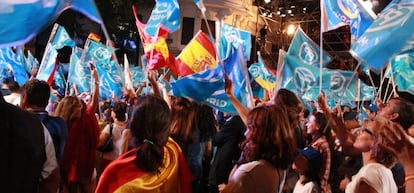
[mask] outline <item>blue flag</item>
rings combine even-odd
[[[411,86],[411,89],[414,89],[414,54],[412,51],[411,53],[407,53],[395,56],[391,61],[392,74],[393,74],[394,79],[395,83],[398,87],[399,92],[400,91],[409,91]]]
[[[269,91],[273,91],[274,88],[276,83],[276,77],[273,73],[268,70],[264,64],[260,55],[259,55],[258,59],[258,63],[250,65],[249,69],[248,69],[250,73],[255,80],[255,82],[265,89]]]
[[[371,69],[378,72],[385,66],[392,57],[400,52],[406,46],[408,42],[412,41],[412,29],[414,25],[414,1],[410,0],[394,0],[380,13],[378,17],[359,39],[357,40],[356,44],[352,45],[350,52],[357,60]]]
[[[224,86],[224,78],[222,66],[218,65],[216,68],[207,70],[199,73],[192,74],[181,79],[172,84],[173,92],[175,96],[188,97],[200,102],[207,104],[223,112],[226,112],[232,114],[237,114],[237,112],[225,93]],[[224,70],[233,83],[235,88],[234,94],[243,105],[247,106],[247,93],[245,76],[241,69],[242,61],[242,55],[241,51],[234,51],[233,54],[224,61]]]
[[[101,18],[93,0],[70,0],[71,8],[85,15],[89,18],[98,23],[103,24],[103,22]]]
[[[99,65],[96,65],[96,67],[98,74],[100,82],[99,87],[99,95],[101,99],[106,98],[111,100],[114,93],[117,98],[121,98],[122,94],[122,87],[120,87],[117,83],[105,69]]]
[[[242,47],[243,53],[243,55],[246,60],[250,60],[251,44],[251,37],[249,32],[244,30],[239,29],[229,25],[223,23],[221,30],[220,38],[219,55],[221,60],[223,60],[227,59],[230,55],[235,54],[231,52],[236,52],[239,47]]]
[[[82,57],[84,57],[83,61],[87,63],[92,63],[96,64],[97,62],[101,63],[105,63],[109,62],[112,56],[112,49],[101,43],[93,41],[89,41],[89,43],[86,47],[83,52]]]
[[[134,66],[130,67],[131,76],[134,88],[138,88],[140,85],[141,84],[146,82],[146,76],[142,70],[143,69],[139,66]]]
[[[90,92],[91,90],[91,75],[90,66],[84,62],[80,62],[80,58],[83,52],[80,48],[76,47],[75,48],[71,56],[71,63],[69,66],[68,80],[70,84],[71,85],[75,85],[79,93],[86,92]]]
[[[18,45],[22,45],[35,37],[37,34],[39,32],[58,16],[58,13],[63,9],[64,5],[64,1],[10,1],[4,2],[0,2],[0,47],[6,47]]]
[[[17,1],[9,0],[0,2],[0,47],[6,47],[22,45],[34,38],[39,32],[56,19],[61,12],[68,8],[72,8],[82,13],[99,23],[102,23],[97,10],[92,0],[50,1],[28,0],[23,0]]]
[[[360,0],[321,0],[322,20],[322,32],[329,31],[338,28],[349,24],[352,38],[352,43],[359,38],[373,22],[376,17],[375,13],[370,10],[365,8],[362,4]]]
[[[156,36],[157,30],[159,27],[161,25],[165,27],[171,32],[173,32],[177,30],[180,26],[180,12],[179,5],[177,1],[178,0],[156,0],[156,4],[152,11],[151,15],[146,25],[145,29],[146,33],[152,36],[152,37]]]
[[[20,85],[18,86],[23,86],[24,84],[28,79],[29,78],[24,65],[13,51],[11,48],[1,48],[0,51],[0,65],[2,69],[5,69],[10,72],[14,76],[14,80]]]
[[[305,100],[311,101],[312,100],[316,100],[319,93],[319,83],[320,73],[319,68],[305,64],[301,62],[296,58],[286,54],[285,57],[285,62],[284,66],[282,70],[282,83],[281,87],[288,89],[294,92]],[[338,101],[344,93],[343,100],[350,100],[354,101],[356,98],[357,89],[356,88],[356,77],[355,75],[351,81],[352,73],[354,72],[338,70],[334,70],[323,68],[322,81],[323,79],[322,89],[326,94],[328,100],[334,100]],[[350,80],[351,82],[347,90],[346,87]]]
[[[58,53],[57,50],[62,48],[65,46],[74,47],[75,45],[74,41],[71,39],[65,28],[57,24],[55,24],[51,34],[51,38],[46,47],[40,66],[36,77],[37,79],[46,81],[50,80],[54,80],[57,74],[59,73],[59,66],[55,66],[56,62],[56,58]],[[66,83],[67,82],[60,82],[64,79],[60,79],[59,82],[60,86],[65,87]],[[54,75],[56,75],[54,77],[50,77]]]
[[[298,58],[301,62],[309,65],[318,66],[320,65],[320,47],[307,36],[299,26],[292,40],[287,53],[291,56],[294,56]],[[323,50],[323,66],[324,66],[331,61],[331,57],[325,52]]]

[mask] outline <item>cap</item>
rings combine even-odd
[[[376,113],[378,112],[378,107],[374,104],[368,104],[370,105],[365,105],[364,108]]]
[[[321,166],[323,161],[323,157],[321,153],[319,151],[312,147],[306,147],[303,149],[298,149],[298,152],[304,156],[308,161],[309,162],[309,166],[313,168],[317,168]]]
[[[345,112],[343,115],[343,117],[344,121],[351,120],[356,120],[356,118],[358,114],[358,112],[352,111],[350,112]]]

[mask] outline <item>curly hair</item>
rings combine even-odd
[[[150,173],[159,173],[159,168],[163,166],[164,152],[164,147],[166,144],[170,133],[171,117],[171,112],[166,102],[161,97],[149,95],[140,98],[138,103],[134,109],[129,123],[129,127],[135,139],[135,145],[138,147],[136,152],[137,156],[135,163],[143,170]]]
[[[241,164],[260,159],[268,161],[276,168],[287,169],[292,164],[297,153],[293,130],[291,129],[288,117],[286,115],[286,111],[284,107],[273,105],[263,105],[255,108],[249,112],[247,124],[249,134],[248,134],[242,144],[242,154],[238,163]]]
[[[372,153],[373,152],[375,159],[378,163],[380,163],[389,168],[393,167],[396,163],[397,159],[392,152],[380,145],[381,140],[380,140],[382,133],[384,133],[385,128],[390,127],[392,127],[393,122],[383,117],[378,116],[373,119],[374,127],[372,134],[375,138],[376,142],[374,144],[371,148]]]
[[[50,88],[46,81],[42,80],[34,79],[32,79],[28,81],[23,85],[22,94],[26,95],[27,101],[27,105],[35,105],[39,107],[45,108],[48,104],[50,95]]]

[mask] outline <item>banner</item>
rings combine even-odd
[[[400,55],[395,56],[391,61],[392,76],[393,76],[395,84],[398,86],[398,91],[406,91],[413,90],[414,88],[414,54],[412,51],[411,53],[407,53]]]
[[[413,40],[413,36],[412,29],[414,25],[414,1],[408,0],[394,0],[381,12],[372,24],[351,48],[350,52],[358,61],[367,66],[372,70],[379,72],[389,61],[392,57],[402,51],[402,50],[407,44]]]
[[[25,82],[29,79],[28,75],[26,72],[24,64],[23,64],[19,58],[13,51],[11,48],[0,48],[0,68],[3,72],[2,73],[4,78],[7,78],[7,76],[13,76],[15,81],[20,85],[18,86],[23,86]]]
[[[270,92],[272,92],[275,86],[276,82],[276,77],[273,73],[268,70],[264,64],[260,55],[258,57],[258,63],[250,65],[249,70],[250,73],[255,80],[259,85],[265,89]]]
[[[73,50],[71,57],[71,63],[69,66],[68,80],[70,84],[71,85],[75,85],[79,93],[86,92],[91,92],[91,72],[89,64],[80,61],[81,56],[83,51],[80,48],[76,47]]]
[[[281,87],[288,89],[296,93],[300,97],[304,100],[308,101],[312,100],[316,101],[319,93],[319,86],[320,72],[318,67],[316,67],[301,63],[298,59],[289,55],[285,55],[285,62],[284,66],[282,70],[283,71],[282,82]],[[342,97],[343,100],[350,100],[354,101],[356,99],[357,87],[356,80],[358,76],[353,76],[352,81],[351,78],[353,72],[340,70],[333,70],[324,68],[322,76],[322,89],[326,94],[327,100],[334,100],[338,101]],[[351,82],[349,85],[349,80]],[[347,89],[348,83],[349,87]]]
[[[176,67],[178,75],[183,76],[213,68],[217,66],[215,46],[207,36],[206,34],[201,31],[199,31],[194,37],[181,52],[176,59]]]
[[[250,60],[251,44],[251,36],[249,32],[244,30],[239,29],[235,27],[223,23],[221,28],[219,51],[220,60],[224,60],[228,58],[229,56],[233,54],[232,52],[236,51],[239,47],[241,47],[243,51],[243,55],[246,60]]]
[[[304,33],[301,27],[298,27],[294,36],[290,44],[289,48],[287,52],[290,56],[294,56],[298,58],[301,62],[306,64],[316,66],[320,66],[320,50],[321,52],[319,45],[318,45]],[[324,51],[323,52],[323,66],[325,66],[331,61],[331,57]]]
[[[174,83],[171,82],[174,96],[187,97],[191,98],[196,101],[204,103],[223,112],[234,114],[238,114],[236,110],[227,96],[224,89],[224,80],[223,67],[219,65],[214,69],[209,69],[202,72],[189,75],[178,80]],[[234,95],[244,106],[248,106],[248,95],[246,79],[246,75],[242,72],[241,65],[246,65],[241,62],[243,61],[241,49],[238,51],[234,51],[233,54],[224,61],[224,71],[233,82],[235,90]]]
[[[150,17],[145,28],[145,32],[151,36],[155,37],[157,33],[157,31],[160,25],[164,26],[168,31],[173,32],[177,30],[180,26],[180,12],[179,5],[177,1],[178,0],[156,0],[156,3],[154,8],[153,9]]]
[[[349,24],[351,35],[351,43],[355,42],[366,30],[373,22],[376,17],[375,13],[371,10],[366,8],[365,7],[360,0],[321,0],[322,20],[322,32],[326,32]]]

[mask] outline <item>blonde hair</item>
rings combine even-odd
[[[76,97],[72,96],[65,96],[59,103],[56,108],[55,111],[54,115],[57,116],[58,116],[65,120],[68,125],[73,119],[78,118],[73,112],[74,112],[75,108],[78,108],[82,106],[82,102]]]

